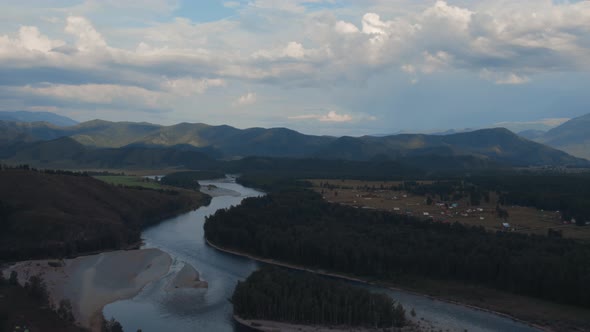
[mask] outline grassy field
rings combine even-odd
[[[142,187],[152,189],[164,189],[164,186],[160,185],[158,182],[141,177],[137,176],[126,176],[109,175],[107,176],[93,176],[97,179],[114,185],[119,185],[131,187]]]
[[[509,216],[506,221],[497,217],[496,212],[497,195],[490,193],[490,201],[477,206],[471,206],[468,198],[450,202],[435,202],[431,205],[427,204],[425,196],[413,195],[407,192],[382,189],[401,184],[401,182],[389,181],[330,180],[320,179],[309,180],[313,185],[314,190],[322,194],[327,201],[364,208],[384,210],[396,213],[412,215],[421,218],[427,218],[442,222],[458,222],[469,225],[483,226],[487,229],[495,231],[503,229],[502,222],[510,223],[510,231],[522,232],[532,234],[546,235],[549,228],[562,231],[563,237],[590,240],[590,227],[580,227],[570,224],[562,224],[561,215],[555,211],[543,211],[528,207],[510,206],[502,207],[508,211]],[[456,203],[457,207],[447,208],[443,203]],[[331,189],[320,186],[327,184]],[[420,181],[425,184],[431,183],[427,181]]]

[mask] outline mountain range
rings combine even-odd
[[[69,126],[76,125],[78,122],[70,118],[53,113],[49,112],[39,112],[17,111],[0,111],[0,120],[8,121],[27,122],[45,122],[50,123],[57,126]]]
[[[45,122],[28,123],[8,121],[0,121],[0,158],[13,162],[24,161],[39,164],[77,159],[86,167],[103,167],[126,164],[121,161],[133,154],[133,165],[140,167],[142,162],[154,167],[162,163],[159,158],[167,158],[183,165],[196,159],[237,159],[249,156],[292,158],[338,159],[358,161],[397,160],[405,158],[448,157],[468,156],[488,162],[511,166],[571,165],[576,166],[588,166],[589,162],[545,145],[519,136],[504,128],[484,129],[445,135],[405,134],[384,136],[340,137],[307,135],[285,128],[259,128],[239,129],[225,125],[215,126],[199,123],[182,123],[170,126],[131,122],[111,122],[100,120],[95,120],[64,127]],[[556,130],[553,137],[572,138]]]

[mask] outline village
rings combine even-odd
[[[488,192],[489,200],[481,200],[478,205],[472,205],[469,197],[462,197],[457,199],[441,200],[433,195],[418,195],[405,190],[397,190],[404,183],[397,181],[327,180],[322,179],[308,180],[313,185],[313,189],[324,197],[328,201],[353,206],[358,208],[382,210],[443,223],[451,223],[458,222],[466,225],[481,226],[492,231],[501,231],[556,236],[580,239],[590,239],[590,227],[579,227],[575,225],[575,220],[563,220],[562,215],[559,211],[545,211],[523,206],[499,206],[496,193]],[[419,183],[429,185],[432,181],[419,181]]]

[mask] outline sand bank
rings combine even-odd
[[[100,324],[102,320],[102,308],[106,305],[115,301],[134,297],[147,284],[161,278],[169,272],[172,260],[168,254],[158,249],[146,249],[144,250],[116,251],[64,260],[41,260],[20,262],[5,270],[5,275],[9,275],[12,270],[17,271],[20,283],[24,284],[29,277],[35,275],[41,275],[47,286],[52,301],[57,306],[60,300],[67,299],[71,301],[74,315],[78,324],[94,331],[100,331]]]
[[[171,279],[167,287],[167,290],[179,289],[188,288],[207,288],[208,286],[207,281],[200,280],[200,276],[198,271],[194,267],[186,263],[181,270],[177,272],[175,276]]]

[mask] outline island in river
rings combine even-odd
[[[239,322],[259,330],[268,331],[275,329],[282,331],[286,330],[331,331],[399,331],[403,328],[411,327],[414,332],[418,328],[407,319],[404,307],[385,294],[377,293],[337,280],[324,278],[310,272],[300,272],[267,266],[250,275],[246,280],[237,284],[231,300],[234,308],[234,318]]]

